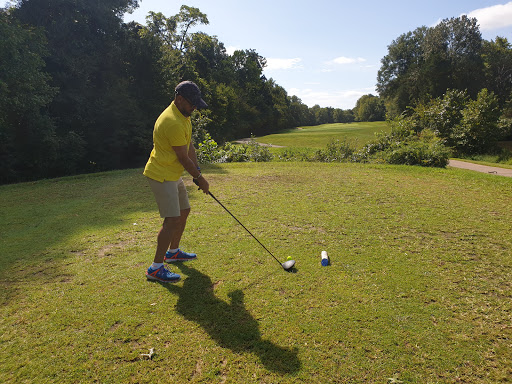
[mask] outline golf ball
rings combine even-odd
[[[293,257],[289,256],[288,255],[287,260],[292,260],[292,258]]]

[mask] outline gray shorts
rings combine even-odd
[[[150,186],[156,199],[161,218],[172,217],[179,217],[182,210],[189,209],[190,207],[187,190],[181,177],[178,181],[167,181],[161,182],[148,178]]]

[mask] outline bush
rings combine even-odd
[[[341,162],[352,161],[354,153],[356,152],[355,146],[352,145],[346,141],[337,140],[333,140],[328,143],[326,150],[318,150],[315,155],[314,158],[315,161],[326,162]]]
[[[205,140],[201,143],[199,143],[196,152],[199,164],[239,162],[267,162],[272,160],[273,156],[267,148],[258,144],[252,137],[248,144],[236,144],[226,143],[220,147],[211,137],[207,132],[205,135]]]
[[[501,112],[499,108],[497,96],[483,88],[479,93],[476,100],[469,100],[462,112],[462,118],[459,123],[453,129],[451,137],[454,142],[454,146],[459,153],[467,154],[478,153],[484,153],[496,149],[497,142],[505,136],[505,131],[498,126]]]
[[[447,165],[450,154],[450,149],[444,145],[444,141],[432,129],[417,130],[417,123],[414,118],[401,116],[394,121],[391,132],[387,134],[383,133],[376,134],[376,139],[358,151],[353,144],[344,140],[332,140],[325,150],[319,150],[309,156],[307,152],[298,150],[286,149],[277,157],[281,161],[307,161],[330,162],[384,162],[392,164],[418,165],[432,167],[443,167]],[[258,162],[270,162],[274,157],[268,148],[257,143],[252,137],[247,144],[236,144],[227,143],[221,147],[206,133],[204,141],[198,145],[196,152],[199,163]]]
[[[267,147],[259,144],[255,141],[253,137],[251,137],[250,142],[245,145],[249,148],[247,150],[249,154],[249,161],[260,162],[267,162],[272,160],[273,156]]]
[[[405,142],[400,145],[389,147],[384,153],[384,158],[387,163],[392,164],[417,165],[429,167],[441,167],[443,168],[447,166],[450,154],[450,150],[444,145],[444,142],[432,131],[427,129],[422,131],[419,135],[410,136]]]
[[[392,122],[393,126],[391,132],[386,134],[382,133],[378,134],[376,140],[368,144],[353,156],[354,161],[363,162],[384,162],[392,164],[417,165],[431,167],[446,167],[450,154],[450,149],[444,145],[444,141],[432,129],[424,129],[417,132],[417,123],[413,117],[402,117],[396,119]]]
[[[463,155],[489,152],[495,150],[497,142],[507,136],[508,129],[506,125],[506,120],[500,118],[500,113],[498,98],[491,92],[484,88],[478,94],[475,100],[469,98],[466,91],[448,90],[443,97],[431,100],[427,105],[421,104],[414,108],[411,118],[415,121],[415,129],[419,131],[426,129],[430,129],[446,140],[446,145],[452,147],[458,153]]]
[[[200,164],[208,164],[220,162],[223,156],[223,151],[219,147],[216,141],[212,139],[209,133],[205,133],[205,137],[204,141],[198,144],[198,148],[196,148],[196,153],[197,159]]]
[[[297,149],[287,149],[289,148],[282,150],[277,156],[279,161],[300,161],[305,162],[310,161],[314,161],[314,160],[311,155],[307,153],[308,152],[303,150]]]
[[[249,162],[248,146],[244,144],[240,145],[236,145],[229,143],[225,143],[223,147],[223,153],[222,158],[220,162],[230,163],[231,162]]]

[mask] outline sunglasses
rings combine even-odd
[[[174,93],[177,95],[179,95],[185,99],[192,107],[197,108],[197,106],[193,103],[186,97],[182,95],[177,92]]]

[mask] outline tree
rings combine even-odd
[[[355,121],[355,119],[354,114],[352,109],[344,110],[340,109],[336,109],[334,112],[333,117],[335,122],[340,123],[350,123]]]
[[[419,99],[420,79],[420,70],[424,59],[421,44],[424,40],[427,29],[426,27],[421,27],[412,32],[401,35],[388,46],[388,53],[381,61],[381,67],[378,72],[377,85],[377,89],[381,97],[389,101],[389,110],[395,115],[400,114],[414,100]]]
[[[478,25],[477,19],[468,17],[464,15],[460,17],[444,20],[434,28],[442,31],[440,36],[446,47],[446,55],[449,61],[450,70],[449,73],[449,81],[446,87],[439,90],[444,93],[449,88],[462,90],[467,89],[468,93],[471,97],[476,97],[483,84],[483,62],[481,57],[482,53],[482,37]],[[440,94],[431,95],[437,98]]]
[[[193,71],[195,78],[204,80],[203,88],[207,89],[210,82],[222,82],[229,83],[234,78],[230,75],[228,62],[229,58],[223,43],[219,42],[217,38],[208,35],[204,33],[195,33],[190,37],[189,47],[186,54],[186,59]]]
[[[49,85],[50,78],[44,71],[44,58],[48,53],[43,30],[36,28],[23,26],[6,11],[0,11],[0,58],[0,126],[0,183],[3,183],[49,176],[58,152],[58,141],[55,135],[55,128],[53,122],[48,115],[47,107],[55,94],[55,89]]]
[[[135,100],[130,96],[129,87],[130,81],[126,73],[127,64],[132,58],[129,52],[123,50],[126,46],[127,33],[122,24],[122,15],[137,6],[137,0],[108,0],[91,2],[87,0],[50,0],[46,1],[20,0],[14,14],[22,23],[45,28],[48,44],[49,54],[46,58],[46,68],[51,77],[51,85],[59,89],[49,108],[56,122],[56,133],[58,137],[81,137],[87,145],[77,168],[82,171],[113,169],[125,166],[126,154],[131,136],[128,132],[137,132],[139,128],[141,112]],[[56,167],[54,172],[62,174],[69,172],[68,162],[59,162],[62,168]],[[62,148],[61,152],[72,151],[76,148]],[[75,154],[68,154],[66,158],[75,158]]]
[[[500,111],[497,97],[485,88],[478,93],[477,97],[473,99],[469,97],[467,91],[449,90],[443,97],[435,99],[426,104],[422,104],[413,109],[413,113],[410,119],[413,129],[418,133],[424,130],[430,130],[446,141],[446,145],[452,148],[460,154],[466,154],[483,153],[490,150],[494,150],[498,140],[502,139],[506,132],[504,128],[499,125]]]
[[[18,0],[14,9],[9,9],[9,14],[20,23],[13,29],[3,31],[2,37],[19,36],[23,41],[10,38],[0,43],[9,59],[0,63],[0,119],[0,150],[5,172],[20,173],[20,161],[24,161],[26,174],[33,178],[139,166],[145,161],[150,150],[152,129],[155,119],[172,98],[175,85],[185,79],[195,81],[200,87],[211,109],[198,112],[192,118],[202,127],[196,139],[207,137],[208,132],[217,141],[231,140],[242,136],[261,135],[303,124],[315,124],[316,118],[313,112],[297,98],[290,98],[282,87],[262,74],[267,60],[254,50],[240,50],[229,56],[222,43],[215,37],[191,30],[195,26],[208,23],[207,17],[196,8],[182,5],[178,14],[170,17],[157,13],[149,12],[147,26],[122,22],[122,15],[138,6],[138,0]],[[24,145],[30,155],[12,157],[15,137],[22,137],[20,129],[25,133],[24,140],[36,145]],[[343,116],[332,108],[321,108],[322,122],[333,122],[335,114]],[[17,55],[8,50],[18,43],[17,49],[30,56]]]
[[[266,83],[272,97],[273,112],[270,117],[270,120],[268,124],[270,128],[269,131],[277,131],[286,129],[292,127],[292,120],[290,108],[290,101],[287,93],[285,89],[277,84],[273,79],[269,79]]]
[[[476,19],[471,19],[466,16],[444,20],[436,26],[430,28],[422,27],[401,36],[388,47],[388,53],[381,61],[382,65],[378,73],[377,86],[380,96],[384,98],[390,112],[394,115],[401,113],[409,106],[441,96],[448,89],[468,90],[470,96],[474,97],[482,87],[483,82],[482,39]]]
[[[383,101],[378,97],[371,94],[361,96],[357,101],[354,110],[354,114],[356,121],[381,121],[385,120],[386,110]]]
[[[497,141],[503,138],[505,132],[500,129],[498,125],[499,118],[501,113],[499,108],[498,99],[493,93],[484,88],[478,94],[476,100],[470,100],[462,112],[462,118],[459,124],[455,126],[452,135],[457,150],[467,154],[480,153],[484,153],[495,148]]]
[[[193,63],[188,60],[187,51],[194,46],[194,34],[190,33],[190,29],[199,24],[203,24],[207,25],[209,22],[207,16],[201,12],[198,8],[182,5],[178,14],[170,17],[166,17],[161,13],[149,12],[147,19],[147,28],[148,32],[162,40],[162,48],[164,52],[162,64],[169,73],[167,85],[171,88],[179,82],[186,79],[191,80],[195,80]]]
[[[482,56],[485,67],[485,86],[497,96],[502,107],[509,100],[512,93],[512,46],[506,38],[497,37],[496,40],[486,41],[483,42],[483,51]]]
[[[452,137],[453,128],[458,125],[462,118],[462,112],[470,99],[466,91],[454,90],[448,90],[443,96],[432,100],[424,104],[422,103],[414,108],[414,114],[418,123],[417,130],[430,129],[440,136],[447,140],[447,145],[454,147],[455,143]]]
[[[303,104],[300,98],[294,95],[288,98],[290,103],[289,110],[290,112],[291,126],[296,127],[307,125],[314,125],[314,117],[311,112],[307,105]]]

